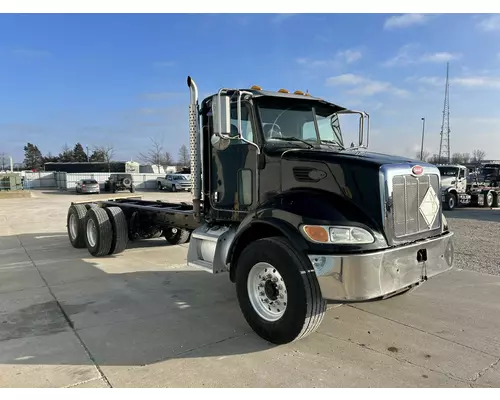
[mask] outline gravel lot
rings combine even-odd
[[[485,209],[459,208],[445,214],[451,229],[455,232],[456,264],[456,268],[494,275],[500,275],[500,258],[499,254],[500,240],[500,209]]]

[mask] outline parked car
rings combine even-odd
[[[174,192],[180,190],[185,190],[189,191],[191,188],[191,174],[175,173],[173,174],[166,174],[165,178],[161,177],[157,178],[157,186],[158,190],[168,189]]]
[[[104,188],[106,192],[111,192],[115,193],[117,191],[127,190],[134,194],[135,190],[135,184],[134,186],[132,175],[128,173],[119,173],[115,174],[112,174],[105,183],[105,188]]]
[[[80,179],[76,184],[76,192],[79,193],[94,193],[99,194],[100,192],[100,186],[98,182],[94,179]]]

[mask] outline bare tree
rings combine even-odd
[[[102,145],[100,146],[93,146],[93,150],[95,154],[96,153],[101,154],[101,155],[104,160],[108,165],[108,171],[110,172],[111,169],[110,166],[112,160],[115,152],[114,147],[111,145]]]
[[[162,162],[165,167],[173,165],[175,161],[170,153],[171,152],[166,151],[163,156],[163,160]]]
[[[430,152],[426,150],[423,151],[421,155],[421,151],[419,150],[420,151],[416,151],[415,155],[416,159],[418,159],[425,162],[427,161],[430,155]],[[422,155],[422,159],[421,157]]]
[[[182,145],[179,150],[179,157],[178,162],[179,160],[179,165],[184,166],[188,166],[190,162],[190,155],[186,145]]]
[[[0,153],[0,170],[5,170],[9,168],[10,168],[10,158],[4,153]]]
[[[462,164],[463,162],[463,155],[460,153],[454,153],[451,158],[451,162],[454,164]]]
[[[470,160],[474,163],[479,164],[485,159],[486,152],[482,150],[477,149],[473,151],[472,156],[472,160]]]
[[[470,153],[462,153],[462,162],[465,164],[469,163],[470,159],[471,158]]]
[[[444,158],[441,157],[437,154],[433,154],[433,155],[429,157],[427,162],[428,162],[432,164],[440,164],[445,162]]]
[[[139,160],[147,164],[156,165],[163,165],[164,156],[163,147],[162,143],[159,142],[152,138],[150,138],[152,145],[146,153],[141,152],[138,156]]]

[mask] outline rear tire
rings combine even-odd
[[[112,223],[105,209],[98,207],[94,208],[90,208],[87,212],[85,224],[85,240],[87,248],[90,254],[95,257],[100,257],[108,255],[111,249],[113,238],[113,230]]]
[[[174,185],[173,184],[171,188],[172,192],[176,192],[176,186]]]
[[[173,245],[183,244],[189,241],[191,233],[189,230],[187,230],[179,228],[169,228],[164,230],[163,231],[163,235],[170,244]]]
[[[110,250],[108,254],[109,255],[122,253],[126,248],[128,243],[128,228],[127,221],[122,209],[118,207],[108,207],[104,209],[107,211],[107,212],[111,222],[113,230],[113,236]]]
[[[284,237],[272,237],[258,240],[249,244],[243,251],[237,260],[235,277],[237,296],[241,310],[248,324],[260,337],[274,344],[283,344],[302,339],[317,330],[323,320],[327,303],[322,297],[320,288],[315,274],[309,262],[305,256],[297,251],[293,247]]]
[[[487,192],[484,196],[484,205],[485,207],[492,208],[494,203],[494,196],[492,192],[490,191],[491,192]]]
[[[85,235],[85,221],[87,210],[86,205],[79,204],[74,205],[70,205],[67,216],[67,230],[69,239],[71,243],[74,248],[86,248]]]

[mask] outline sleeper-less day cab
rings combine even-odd
[[[68,213],[68,235],[74,247],[87,247],[93,256],[105,256],[123,251],[131,239],[163,236],[172,244],[189,242],[187,264],[212,273],[227,272],[235,287],[240,308],[249,325],[264,339],[279,344],[299,339],[315,331],[321,323],[329,300],[345,302],[381,299],[409,290],[429,278],[453,267],[453,236],[442,213],[439,170],[433,165],[404,158],[368,152],[369,118],[367,113],[350,110],[300,91],[292,93],[282,89],[277,92],[265,91],[256,86],[249,89],[222,89],[198,103],[198,90],[194,81],[187,77],[191,96],[189,111],[192,204],[145,201],[135,197],[72,204]],[[345,149],[339,121],[341,114],[359,115],[359,144]]]

